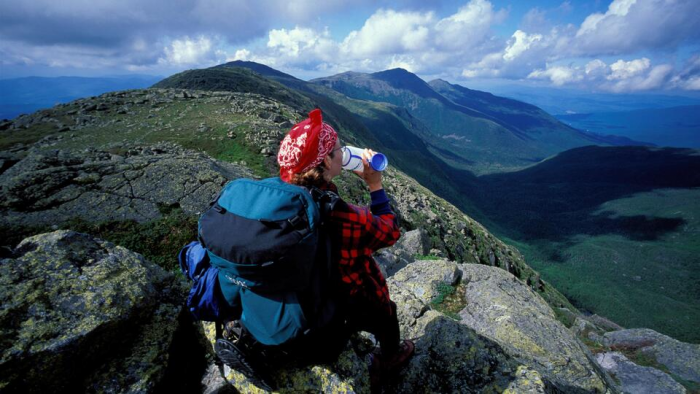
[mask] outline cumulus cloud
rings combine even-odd
[[[61,67],[109,67],[133,70],[178,70],[234,60],[255,61],[299,75],[315,76],[346,71],[375,71],[399,67],[418,73],[455,80],[486,77],[541,80],[557,86],[585,84],[614,92],[669,87],[698,90],[700,61],[696,55],[679,71],[656,55],[661,47],[666,55],[700,38],[700,14],[694,11],[696,0],[612,0],[605,12],[590,14],[579,25],[555,23],[547,18],[571,14],[574,7],[568,0],[551,9],[533,8],[522,17],[518,28],[510,34],[497,34],[493,27],[511,17],[506,9],[498,9],[488,0],[467,0],[453,9],[416,0],[328,0],[320,3],[309,0],[173,0],[94,2],[87,8],[82,0],[34,1],[7,0],[0,3],[0,64],[43,65]],[[370,4],[382,6],[344,37],[334,37],[323,23],[325,14]],[[403,8],[393,9],[399,3]]]
[[[697,0],[613,0],[605,14],[595,13],[588,16],[581,25],[572,41],[572,50],[579,54],[591,54],[597,56],[607,54],[614,55],[632,53],[636,51],[654,49],[672,49],[689,40],[700,37],[700,30],[696,28],[700,23],[700,14],[697,10]]]
[[[458,74],[461,70],[459,65],[497,48],[498,44],[490,30],[492,24],[502,20],[505,14],[503,10],[494,10],[490,3],[484,0],[470,0],[454,13],[441,19],[431,12],[403,11],[388,9],[379,9],[370,16],[359,29],[338,40],[332,38],[327,28],[322,30],[303,25],[299,25],[292,29],[273,29],[268,32],[265,48],[249,48],[249,59],[267,59],[269,64],[275,64],[327,72],[360,71],[377,71],[389,68],[401,67],[416,72],[440,72],[452,67]]]
[[[352,57],[358,58],[389,54],[418,51],[426,48],[429,43],[429,30],[428,25],[432,23],[434,17],[432,13],[402,12],[380,9],[370,17],[359,31],[352,31],[345,39],[342,44],[343,50]]]
[[[439,21],[435,26],[436,37],[435,42],[440,48],[448,49],[465,48],[472,48],[477,46],[487,39],[492,25],[501,22],[507,15],[505,10],[495,11],[491,3],[485,0],[472,0],[452,15]]]
[[[518,29],[513,35],[511,40],[509,41],[509,45],[504,49],[503,59],[510,62],[525,52],[537,42],[542,41],[543,37],[541,34],[534,34],[530,35]]]
[[[596,87],[612,91],[625,91],[660,88],[672,79],[673,67],[667,64],[654,67],[648,57],[627,61],[621,59],[610,65],[605,64],[598,58],[611,55],[632,55],[661,48],[665,51],[671,51],[683,44],[700,38],[700,30],[695,28],[700,22],[700,14],[695,11],[692,0],[613,0],[605,13],[595,13],[588,16],[579,26],[569,25],[553,26],[546,18],[546,12],[536,8],[525,14],[520,29],[515,32],[502,48],[467,64],[460,75],[469,78],[485,77],[522,78],[546,80],[557,86],[581,82],[596,83]],[[584,67],[561,64],[568,59],[575,59],[577,64],[585,57],[594,58]],[[694,86],[690,78],[676,78],[677,86]]]
[[[289,31],[285,29],[273,30],[269,32],[269,39],[266,45],[270,48],[278,49],[284,55],[295,57],[299,56],[301,52],[313,47],[318,43],[321,38],[321,35],[311,29],[297,27]]]
[[[87,2],[83,0],[5,0],[0,3],[0,51],[12,56],[4,59],[4,63],[20,64],[27,61],[47,65],[56,64],[55,57],[78,53],[71,62],[75,67],[93,68],[94,62],[79,63],[81,59],[91,59],[90,53],[100,53],[101,63],[129,69],[148,67],[144,62],[149,61],[151,66],[197,64],[189,61],[196,58],[208,62],[212,56],[204,55],[207,42],[186,37],[219,37],[210,43],[221,47],[208,49],[212,53],[222,55],[223,46],[244,43],[264,35],[277,24],[308,22],[310,18],[321,17],[328,13],[341,11],[371,1],[329,0],[319,3],[308,0],[262,0],[258,1],[238,0],[132,0]],[[16,55],[24,51],[26,56]]]
[[[700,90],[700,54],[697,54],[689,58],[682,70],[677,75],[672,78],[671,82],[673,86],[686,90]]]
[[[160,59],[160,62],[166,62],[175,65],[189,65],[202,63],[205,59],[209,59],[213,52],[213,47],[212,40],[203,36],[201,36],[196,39],[191,39],[188,37],[172,41],[168,47],[164,47],[165,57]]]
[[[619,60],[612,64],[610,66],[611,73],[607,77],[608,80],[622,80],[637,76],[641,74],[650,68],[651,64],[650,60],[647,57],[630,61]]]
[[[569,83],[581,81],[583,78],[580,68],[576,68],[567,66],[549,66],[544,70],[535,70],[528,75],[528,78],[533,79],[548,79],[556,86],[561,86]]]
[[[585,66],[563,65],[549,65],[544,69],[535,70],[528,75],[528,79],[548,80],[556,86],[583,84],[587,86],[616,93],[664,88],[671,79],[673,68],[669,63],[653,66],[648,58],[641,58],[629,61],[619,60],[609,65],[599,59],[588,62]]]

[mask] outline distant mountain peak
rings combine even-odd
[[[402,68],[396,68],[370,74],[373,79],[381,80],[388,83],[395,88],[408,90],[420,96],[428,98],[435,98],[441,101],[446,100],[436,92],[422,79],[415,74]]]
[[[426,83],[415,74],[409,71],[402,68],[396,68],[382,71],[370,74],[373,78],[382,79],[393,78],[391,79],[398,78],[419,80],[424,83]]]
[[[452,88],[456,85],[453,85],[447,81],[446,81],[442,79],[436,79],[429,81],[427,84],[434,88],[437,87]]]

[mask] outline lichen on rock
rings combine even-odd
[[[90,236],[70,231],[58,231],[28,238],[21,242],[11,257],[0,261],[0,341],[2,348],[0,363],[1,389],[15,392],[78,391],[101,391],[117,380],[118,392],[131,387],[136,391],[145,391],[157,384],[167,365],[162,359],[167,355],[180,311],[179,302],[183,295],[174,284],[174,277],[136,253]]]
[[[652,358],[655,362],[668,369],[668,371],[686,380],[700,384],[700,344],[684,343],[650,329],[625,329],[604,333],[604,342],[614,350],[623,351],[635,351]]]
[[[177,145],[169,143],[161,143],[150,146],[124,145],[121,149],[128,149],[127,154],[120,155],[94,149],[83,151],[61,150],[48,151],[34,150],[0,176],[0,214],[6,222],[15,225],[59,224],[77,218],[92,222],[115,220],[135,220],[140,222],[154,219],[160,216],[159,206],[179,205],[185,213],[194,215],[203,211],[213,197],[228,180],[253,175],[248,169],[235,164],[216,161],[201,153],[183,149]]]
[[[466,295],[467,305],[461,313],[462,323],[472,328],[477,332],[497,342],[511,355],[523,363],[540,372],[543,378],[565,392],[569,391],[604,392],[611,390],[611,381],[595,362],[587,348],[576,339],[573,334],[556,319],[554,313],[542,298],[526,285],[509,273],[497,268],[473,264],[464,264],[459,266],[463,273],[463,280],[466,285]]]

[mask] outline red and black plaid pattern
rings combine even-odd
[[[329,222],[339,247],[339,268],[342,282],[347,284],[351,296],[359,296],[371,301],[376,300],[390,315],[392,311],[391,302],[385,279],[371,254],[381,248],[393,245],[399,238],[401,234],[394,215],[390,213],[379,215],[373,215],[368,208],[348,204],[341,200],[336,205],[333,211]]]

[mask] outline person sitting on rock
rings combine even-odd
[[[375,153],[365,148],[363,156],[363,172],[356,172],[368,186],[371,198],[371,207],[356,206],[339,199],[327,219],[327,227],[331,234],[332,255],[340,274],[340,288],[345,299],[345,310],[348,327],[353,331],[365,331],[373,334],[380,344],[380,351],[374,351],[370,377],[374,386],[378,383],[381,375],[387,375],[397,371],[405,365],[414,353],[414,343],[410,340],[401,341],[396,306],[390,297],[386,281],[371,254],[379,249],[393,245],[401,235],[395,216],[391,209],[388,198],[382,186],[382,173],[373,170],[367,160]],[[330,125],[322,121],[321,111],[317,109],[308,114],[310,118],[294,126],[282,141],[277,159],[280,167],[280,177],[285,182],[309,188],[315,187],[337,193],[337,188],[332,180],[340,174],[342,169],[342,147],[336,132]]]

